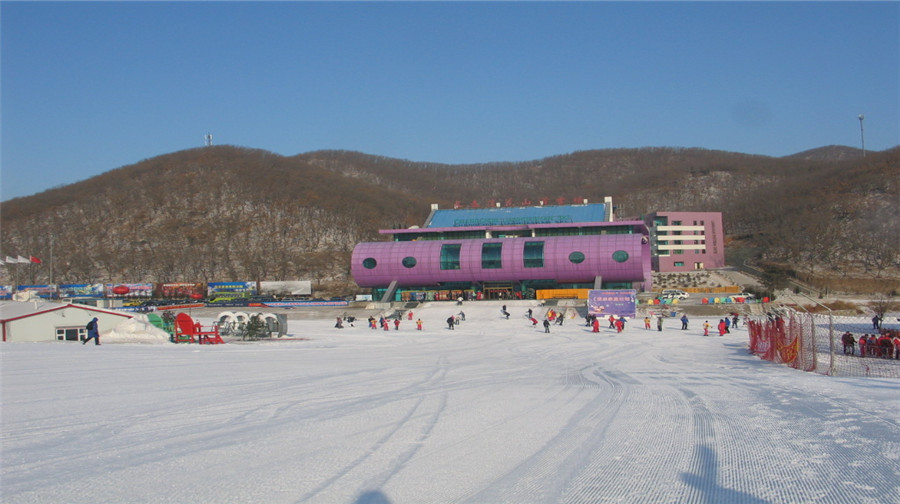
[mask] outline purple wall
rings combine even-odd
[[[618,235],[456,240],[426,240],[410,242],[371,242],[358,244],[353,251],[351,262],[351,272],[357,284],[362,287],[384,287],[397,279],[401,286],[424,286],[435,285],[439,282],[476,282],[489,281],[554,280],[558,282],[592,282],[598,274],[607,282],[645,282],[645,288],[649,289],[651,276],[649,243],[642,243],[643,234],[623,234]],[[524,242],[544,242],[544,268],[525,268],[523,264]],[[482,269],[482,243],[503,243],[501,258],[503,267],[499,269]],[[440,270],[441,247],[446,244],[460,244],[460,270]],[[569,259],[570,252],[584,253],[585,261],[574,265]],[[625,262],[617,262],[612,257],[613,253],[622,250],[629,255]],[[416,265],[410,269],[402,265],[402,260],[406,257],[415,257]],[[363,260],[373,258],[378,264],[372,269],[364,268]]]

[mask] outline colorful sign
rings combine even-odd
[[[63,284],[59,286],[59,298],[96,298],[103,297],[103,284]]]
[[[105,290],[108,297],[129,297],[127,298],[139,297],[150,298],[153,294],[154,285],[151,283],[121,283],[119,284],[106,284]]]
[[[27,291],[34,292],[39,298],[52,299],[57,295],[57,285],[19,285],[16,289],[17,292],[22,292]]]
[[[251,282],[211,282],[207,284],[207,295],[210,297],[214,297],[217,295],[226,293],[231,294],[256,295],[255,283]]]
[[[189,298],[193,294],[197,293],[203,295],[205,290],[203,283],[183,282],[176,282],[172,283],[158,284],[158,294],[160,297],[173,298]]]
[[[601,290],[590,290],[588,297],[588,310],[590,314],[597,315],[612,315],[630,317],[634,317],[636,313],[637,295],[637,291],[633,289],[623,289],[619,290],[607,289]]]

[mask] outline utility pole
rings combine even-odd
[[[864,114],[859,114],[858,118],[860,123],[861,142],[862,148],[862,152],[864,158],[866,155],[865,143],[864,136]]]

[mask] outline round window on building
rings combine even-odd
[[[416,259],[413,257],[409,256],[402,259],[402,265],[407,268],[413,268],[417,263]]]
[[[615,251],[612,255],[613,260],[620,263],[625,262],[629,259],[629,255],[626,251],[622,250]]]
[[[363,266],[368,269],[372,269],[376,267],[377,263],[375,259],[370,257],[363,260],[362,263]]]
[[[581,252],[576,251],[569,254],[568,258],[570,262],[574,264],[578,264],[582,263],[585,259],[585,255]]]

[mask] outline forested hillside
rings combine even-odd
[[[458,202],[465,206],[490,203],[512,204],[582,200],[599,202],[611,195],[621,217],[636,217],[654,210],[723,211],[726,232],[736,244],[756,250],[759,259],[786,263],[809,274],[897,275],[900,228],[900,148],[852,156],[853,148],[829,147],[781,158],[697,149],[655,148],[582,151],[528,162],[451,165],[408,161],[343,151],[320,151],[287,157],[260,150],[225,145],[174,152],[120,168],[78,183],[0,203],[0,254],[40,256],[45,264],[28,269],[29,282],[48,283],[52,259],[53,283],[274,280],[305,279],[343,283],[349,281],[349,255],[357,241],[385,239],[376,230],[423,224],[432,202],[447,208]]]

